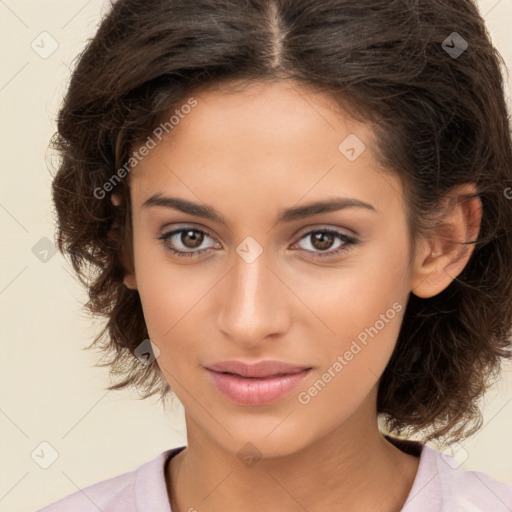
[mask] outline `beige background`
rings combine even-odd
[[[2,236],[0,287],[0,305],[2,332],[0,370],[0,512],[28,512],[95,482],[135,468],[167,448],[186,444],[182,407],[178,402],[173,411],[164,413],[156,398],[140,401],[134,393],[104,391],[108,381],[107,370],[92,367],[96,360],[94,352],[81,350],[90,341],[94,326],[80,310],[86,295],[70,273],[68,265],[58,253],[43,263],[31,251],[44,238],[53,239],[48,142],[55,128],[54,117],[67,83],[72,60],[94,33],[101,15],[109,8],[110,2],[101,0],[32,1],[24,0],[0,0],[1,66],[0,70],[1,146],[0,221]],[[463,454],[463,467],[479,470],[512,484],[512,372],[509,366],[506,375],[487,396],[484,405],[484,427],[479,434],[456,449],[459,457]],[[512,0],[482,0],[479,4],[494,42],[511,68],[512,64]],[[58,453],[58,458],[45,470],[31,458],[32,452],[50,454],[43,442],[48,442]],[[30,46],[35,39],[39,53],[51,50],[52,37],[59,46],[48,58],[43,58]],[[51,36],[39,35],[46,30]]]

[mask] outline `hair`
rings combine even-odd
[[[115,2],[78,58],[61,108],[51,146],[59,154],[59,166],[51,187],[57,218],[56,245],[68,258],[88,293],[87,312],[107,319],[89,348],[98,347],[117,382],[107,389],[136,388],[144,399],[159,392],[161,399],[172,391],[156,361],[144,366],[133,352],[148,335],[139,294],[123,285],[124,270],[134,264],[129,187],[124,178],[111,185],[114,173],[127,161],[135,165],[133,149],[194,92],[219,86],[290,79],[312,90],[325,92],[350,114],[370,123],[376,135],[375,151],[380,162],[403,183],[411,242],[432,228],[442,200],[457,184],[474,183],[484,208],[480,230],[470,258],[462,272],[442,292],[428,299],[410,294],[395,349],[379,383],[377,409],[389,432],[423,435],[422,440],[461,441],[483,426],[478,401],[499,375],[502,358],[511,358],[512,294],[512,202],[506,192],[512,183],[512,145],[500,65],[505,63],[493,45],[476,5],[469,0],[121,0]],[[450,56],[443,41],[456,36],[455,31],[469,44],[462,54]],[[121,203],[114,205],[105,190],[118,193]]]

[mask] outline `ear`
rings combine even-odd
[[[125,270],[123,281],[126,287],[133,290],[137,290],[137,284],[136,279],[135,272],[128,256],[124,247],[123,248],[121,256],[121,261]]]
[[[121,262],[125,271],[123,282],[126,287],[133,290],[137,290],[137,286],[134,268],[128,253],[126,247],[123,247],[120,258],[121,258]],[[114,193],[111,196],[111,201],[115,206],[119,206],[121,203],[121,199],[118,194]],[[116,224],[115,228],[119,227]]]
[[[119,206],[121,203],[121,199],[117,193],[112,193],[110,197],[111,201],[115,206]]]
[[[474,184],[463,184],[453,188],[441,203],[441,214],[438,221],[427,238],[422,238],[418,245],[412,272],[411,291],[420,298],[430,298],[444,290],[462,271],[469,260],[474,248],[472,244],[463,244],[476,241],[480,229],[483,207]]]

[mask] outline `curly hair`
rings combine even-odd
[[[492,44],[481,15],[472,0],[165,0],[120,0],[114,3],[76,62],[51,144],[59,156],[59,166],[51,187],[57,218],[56,245],[69,259],[88,293],[87,312],[107,319],[89,348],[97,347],[105,357],[102,362],[118,380],[107,389],[135,388],[146,398],[159,392],[161,399],[172,391],[156,362],[144,366],[133,352],[148,335],[139,294],[123,285],[125,270],[133,261],[130,195],[125,171],[136,164],[134,148],[197,90],[222,84],[290,79],[330,95],[341,107],[374,126],[379,159],[404,185],[411,242],[430,228],[443,198],[457,184],[474,183],[483,205],[483,219],[473,252],[463,272],[443,291],[430,299],[410,295],[396,346],[379,383],[377,408],[388,432],[423,435],[422,440],[458,441],[475,433],[483,423],[478,401],[500,373],[502,359],[511,358],[512,294],[512,199],[512,145],[501,67],[504,60]],[[120,204],[112,204],[109,191],[119,195]]]

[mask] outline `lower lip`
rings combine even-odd
[[[254,406],[270,404],[282,398],[288,394],[300,384],[309,373],[311,369],[307,369],[297,373],[283,375],[264,378],[245,378],[238,375],[221,373],[207,369],[207,371],[212,378],[213,382],[221,394],[233,402],[243,405]]]

